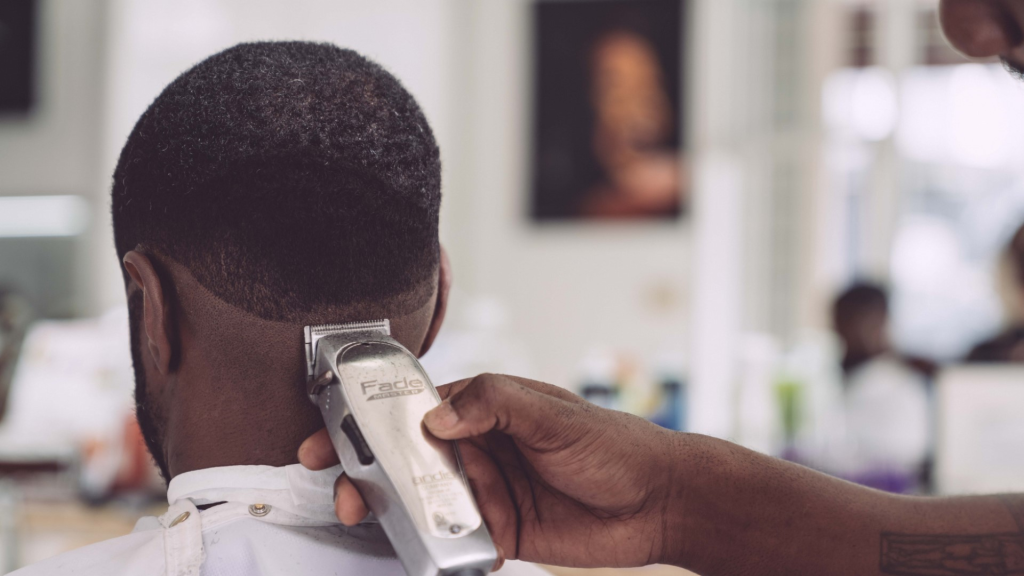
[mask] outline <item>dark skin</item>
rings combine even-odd
[[[297,463],[296,453],[303,440],[322,426],[322,418],[305,393],[304,325],[367,320],[357,309],[324,310],[296,322],[271,322],[255,317],[222,301],[199,284],[184,267],[152,250],[137,249],[126,254],[123,262],[130,279],[127,288],[129,298],[141,290],[144,312],[139,319],[147,397],[162,427],[163,455],[171,476],[194,470],[218,466],[261,464],[279,466]],[[390,318],[393,336],[416,354],[427,352],[444,320],[452,272],[444,253],[430,299],[416,310]]]
[[[1024,500],[1018,496],[927,498],[898,496],[868,489],[710,437],[668,431],[637,417],[592,405],[558,387],[510,376],[484,375],[440,388],[446,400],[425,418],[425,425],[436,437],[459,440],[470,482],[495,541],[504,557],[575,567],[623,567],[662,563],[687,568],[705,576],[822,574],[850,576],[885,574],[923,575],[1024,574]],[[338,462],[330,443],[318,433],[302,446],[299,457],[305,466],[320,470]],[[355,524],[367,513],[356,491],[343,476],[335,508],[345,524]]]
[[[1024,68],[1024,4],[1018,0],[942,0],[939,11],[940,19],[947,40],[958,50],[968,57],[977,58],[1000,57],[1019,70]]]
[[[897,496],[864,488],[712,438],[666,431],[640,419],[593,406],[555,386],[507,376],[485,375],[439,389],[446,400],[423,420],[426,426],[437,437],[459,441],[464,451],[467,474],[489,528],[505,557],[569,566],[636,566],[662,562],[690,569],[706,576],[826,574],[836,576],[906,575],[939,576],[1024,574],[1024,495],[931,498]],[[1012,67],[1024,70],[1024,0],[941,0],[940,18],[948,40],[969,57],[1000,57]],[[299,459],[308,467],[319,470],[337,462],[328,438],[321,430],[300,447]],[[356,489],[342,476],[335,505],[340,521],[353,525],[367,514]]]

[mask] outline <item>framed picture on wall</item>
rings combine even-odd
[[[534,3],[534,79],[531,216],[536,221],[647,220],[676,220],[686,213],[690,190],[685,151],[683,106],[685,0],[542,0]]]
[[[29,111],[35,98],[34,89],[35,78],[36,26],[37,0],[0,0],[0,116],[10,114],[22,114]]]

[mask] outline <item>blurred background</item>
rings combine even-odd
[[[484,371],[515,373],[564,386],[602,405],[639,414],[667,427],[717,436],[880,489],[923,495],[1024,489],[1024,368],[1024,255],[1024,86],[995,62],[967,62],[948,47],[937,24],[935,0],[305,0],[4,0],[0,5],[0,496],[0,574],[81,545],[129,532],[138,516],[160,511],[163,495],[134,423],[124,291],[109,227],[109,179],[121,147],[138,116],[168,82],[204,57],[243,40],[319,39],[361,51],[397,75],[420,102],[439,139],[444,165],[442,240],[452,258],[456,282],[447,327],[424,363],[437,384]]]

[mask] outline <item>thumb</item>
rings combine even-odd
[[[559,444],[564,444],[566,431],[570,430],[580,405],[529,388],[506,376],[484,374],[474,378],[462,389],[454,392],[443,402],[424,416],[424,423],[429,431],[439,438],[449,440],[462,439],[482,435],[494,430],[506,433],[534,448],[554,447],[545,445],[557,439]]]

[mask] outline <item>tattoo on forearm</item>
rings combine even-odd
[[[885,574],[913,576],[960,576],[964,575],[997,576],[1024,575],[1024,498],[1017,496],[1001,496],[1000,499],[1017,524],[1017,532],[977,535],[954,535],[950,534],[918,535],[883,533],[881,539],[880,571]]]
[[[881,563],[880,570],[885,574],[918,576],[1003,575],[1024,574],[1024,535],[1019,533],[976,536],[934,535],[920,536],[883,533],[882,538]]]

